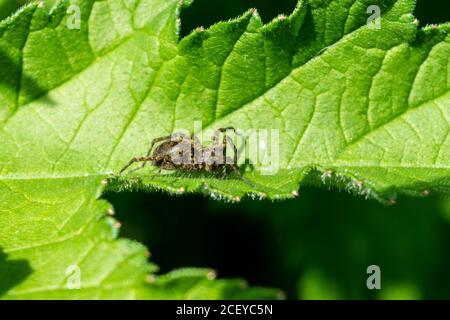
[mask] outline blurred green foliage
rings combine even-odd
[[[285,291],[289,298],[316,299],[364,299],[371,298],[404,299],[420,298],[427,299],[450,299],[450,201],[433,197],[425,199],[414,199],[402,198],[397,205],[389,207],[345,194],[315,189],[304,189],[299,199],[281,203],[260,202],[247,200],[238,205],[225,204],[195,196],[178,198],[157,194],[129,193],[107,194],[106,198],[113,203],[123,224],[122,236],[136,239],[146,244],[153,253],[153,260],[162,267],[162,273],[183,266],[212,267],[217,269],[221,277],[244,277],[253,284],[277,287]],[[280,13],[289,13],[296,4],[296,0],[275,1],[271,0],[213,0],[196,0],[192,6],[184,11],[182,17],[182,35],[186,35],[197,26],[208,26],[218,21],[235,17],[251,7],[257,7],[264,20],[268,21]],[[449,21],[450,5],[449,0],[419,0],[416,13],[422,25]],[[366,288],[367,267],[373,264],[381,266],[382,291],[371,291]],[[22,1],[0,0],[0,18],[8,15],[20,5]]]

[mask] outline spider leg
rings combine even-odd
[[[237,165],[238,161],[238,156],[239,154],[236,146],[234,142],[231,137],[225,135],[222,143],[223,149],[223,153],[224,159],[226,159],[225,163],[228,164],[230,164]],[[233,149],[233,158],[232,163],[229,159],[231,158],[227,157],[227,151],[228,145],[232,145],[231,146]]]
[[[231,130],[235,133],[238,134],[235,128],[233,127],[228,127],[224,128],[220,128],[216,130],[222,133],[227,132],[225,131]]]
[[[221,133],[225,133],[229,130],[233,131],[236,135],[239,135],[234,127],[228,127],[226,128],[221,128],[217,129],[213,138],[213,142],[216,146],[219,142],[219,138]],[[224,141],[223,143],[225,143],[225,138]],[[225,136],[227,136],[226,134]]]
[[[203,146],[202,146],[200,141],[196,135],[194,134],[192,134],[190,140],[191,138],[191,162],[194,164],[201,164],[203,161]]]
[[[198,146],[196,147],[200,146],[201,148],[201,144],[200,141],[196,135],[194,134],[192,134],[191,137],[190,137],[193,144],[193,146]]]
[[[234,150],[235,155],[234,160],[235,158],[235,164],[237,164],[237,162],[241,155],[245,147],[245,136],[244,139],[244,143],[240,144],[242,145],[237,149],[233,141],[231,140]],[[243,136],[243,135],[238,132],[234,127],[229,127],[224,129],[225,131],[228,130],[232,130],[238,136],[244,137]]]
[[[158,168],[157,172],[151,176],[151,179],[153,179],[161,174],[162,170],[161,168]]]
[[[211,159],[208,161],[213,160],[212,162],[217,164],[220,162],[220,163],[224,163],[226,162],[224,158],[223,159],[224,154],[223,145],[223,141],[221,146],[219,140],[221,132],[223,132],[219,129],[215,131],[213,138],[213,143],[211,147],[211,155],[210,153]],[[222,153],[222,157],[221,161],[219,161],[218,157],[220,154],[220,150]]]
[[[251,181],[244,177],[240,171],[238,166],[237,165],[233,165],[232,168],[233,171],[238,175],[241,180],[250,186],[250,187],[255,188],[255,186]]]
[[[225,128],[221,128],[217,129],[213,137],[213,150],[216,151],[221,151],[222,155],[221,161],[220,162],[217,158],[216,152],[214,152],[214,156],[217,164],[226,164],[228,163],[227,159],[227,145],[228,143],[232,145],[235,153],[234,160],[234,164],[237,164],[237,151],[235,145],[233,141],[226,133],[228,130],[232,130],[236,134],[237,134],[236,129],[232,127],[229,127]],[[219,142],[220,135],[221,133],[225,133],[225,134],[223,138],[222,143]]]
[[[233,131],[236,135],[239,135],[234,127],[229,127],[225,128],[220,128],[215,131],[215,133],[213,137],[213,143],[217,145],[219,142],[219,138],[221,133],[225,133],[229,130]]]
[[[225,135],[222,144],[222,146],[224,150],[224,155],[226,158],[226,153],[227,143],[231,145],[232,145],[234,153],[234,164],[237,164],[238,160],[240,157],[245,147],[245,140],[238,150],[234,142],[231,137]],[[213,145],[218,146],[219,144],[219,139],[220,133],[225,133],[229,130],[234,132],[234,133],[239,136],[243,136],[233,127],[229,127],[225,128],[221,128],[217,129],[216,133],[213,140]]]
[[[146,157],[135,157],[133,158],[120,170],[119,175],[120,175],[125,171],[132,165],[135,163],[139,162],[143,162],[145,163],[149,161],[152,161],[156,158],[152,157],[148,157],[148,156]]]
[[[236,159],[236,164],[238,160],[241,157],[242,153],[244,150],[246,144],[245,137],[244,140],[242,144],[241,145],[237,151],[235,147]]]
[[[234,164],[237,165],[238,161],[238,152],[237,148],[232,139],[228,136],[227,137],[227,142],[225,142],[225,154],[226,152],[227,144],[229,144],[233,147],[234,159]]]

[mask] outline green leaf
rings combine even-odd
[[[113,212],[109,203],[95,198],[101,195],[103,187],[98,177],[83,178],[0,180],[0,297],[7,299],[191,299],[281,298],[280,293],[272,289],[256,288],[247,289],[245,283],[239,280],[214,280],[215,274],[212,270],[189,269],[179,270],[163,276],[156,276],[157,266],[147,263],[148,252],[143,246],[131,240],[117,239],[119,224],[109,215]]]
[[[131,157],[145,154],[152,139],[183,129],[193,131],[195,121],[201,121],[204,131],[233,126],[242,129],[278,129],[280,170],[271,176],[262,174],[258,163],[244,175],[256,186],[250,186],[237,178],[223,179],[205,175],[156,174],[152,167],[112,179],[112,189],[132,188],[159,189],[175,193],[202,192],[218,198],[237,200],[246,194],[274,199],[293,197],[301,184],[323,183],[384,201],[391,201],[400,193],[423,195],[433,192],[448,193],[450,184],[449,95],[449,24],[418,29],[412,14],[413,0],[303,0],[289,17],[281,16],[265,26],[254,9],[232,21],[219,23],[207,30],[199,29],[184,39],[177,38],[179,9],[190,1],[163,0],[63,1],[49,13],[33,3],[0,24],[0,185],[6,189],[0,206],[1,246],[12,262],[26,260],[35,271],[7,294],[44,290],[50,274],[63,283],[64,269],[49,271],[45,261],[61,259],[54,248],[43,261],[45,245],[36,252],[11,254],[21,241],[26,248],[40,242],[60,241],[77,228],[89,232],[87,221],[101,213],[102,202],[97,201],[99,181],[118,172]],[[92,233],[83,240],[106,245],[117,254],[116,261],[128,272],[106,273],[109,263],[96,269],[87,287],[97,284],[102,295],[108,296],[98,279],[106,275],[105,285],[126,287],[120,297],[133,295],[134,281],[123,276],[140,272],[129,272],[129,264],[143,273],[148,271],[144,261],[134,257],[140,246],[107,238],[112,228],[105,226],[107,218],[95,224],[104,231]],[[382,14],[381,29],[367,28],[368,5],[379,5]],[[81,8],[81,30],[67,28],[74,15],[66,12],[70,3]],[[65,256],[76,255],[76,244],[67,239]],[[39,222],[30,227],[25,217],[35,215]],[[50,231],[43,226],[59,216]],[[69,218],[78,207],[83,212]],[[92,263],[99,263],[96,252]],[[92,205],[84,208],[85,200]]]
[[[257,187],[252,187],[237,179],[220,179],[206,176],[182,178],[178,175],[155,175],[151,168],[124,177],[115,186],[119,188],[130,185],[174,191],[202,192],[235,200],[247,193],[274,198],[290,197],[301,181],[323,180],[373,198],[394,198],[400,191],[414,194],[449,191],[449,93],[448,88],[449,24],[418,29],[411,14],[415,1],[376,1],[382,11],[381,30],[366,27],[368,1],[300,1],[294,13],[288,17],[280,17],[264,26],[256,12],[251,10],[236,20],[217,24],[205,31],[199,29],[179,42],[177,35],[180,1],[78,1],[82,14],[81,30],[70,30],[67,26],[66,3],[59,6],[48,16],[44,9],[31,5],[1,25],[0,48],[4,83],[0,92],[3,101],[0,116],[5,121],[0,129],[1,153],[1,177],[53,178],[60,177],[105,176],[116,172],[133,156],[145,154],[151,139],[169,134],[180,127],[193,131],[194,121],[201,120],[205,130],[232,126],[243,129],[278,129],[280,133],[280,170],[274,175],[261,175],[257,167],[246,175]]]
[[[0,0],[0,19],[2,19],[8,16],[16,10],[22,3],[21,2],[23,1],[7,0]]]

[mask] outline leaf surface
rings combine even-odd
[[[275,198],[291,196],[305,177],[317,177],[317,170],[335,182],[375,198],[393,197],[399,192],[447,191],[449,171],[449,67],[448,25],[418,29],[411,13],[415,1],[378,1],[382,14],[381,30],[366,27],[366,1],[301,1],[293,14],[264,25],[254,10],[233,21],[219,23],[207,30],[198,30],[180,41],[177,36],[179,1],[81,1],[81,30],[68,30],[64,5],[59,6],[48,17],[44,9],[31,5],[3,24],[0,43],[5,83],[0,91],[3,102],[0,115],[4,121],[0,133],[2,151],[0,158],[2,177],[31,177],[35,178],[103,176],[117,172],[131,157],[145,154],[151,140],[171,133],[180,128],[193,131],[195,121],[201,121],[204,131],[233,126],[242,129],[279,129],[279,170],[273,175],[261,175],[258,168],[245,174],[257,186],[253,188],[236,179],[219,179],[206,176],[183,178],[175,174],[154,175],[152,168],[125,177],[118,185],[131,184],[168,190],[202,191],[231,199],[250,193]]]
[[[411,0],[318,0],[300,1],[291,16],[281,16],[268,24],[263,24],[256,11],[252,10],[235,20],[219,23],[206,30],[198,29],[184,39],[178,39],[179,11],[188,1],[162,0],[81,0],[70,2],[81,8],[81,30],[67,28],[74,16],[67,11],[69,3],[64,1],[49,13],[33,3],[0,24],[0,186],[4,191],[0,205],[1,247],[10,260],[28,262],[34,271],[25,281],[8,291],[8,296],[25,296],[42,291],[54,293],[62,288],[68,263],[102,264],[90,270],[82,292],[98,297],[138,297],[143,274],[153,270],[144,260],[142,247],[129,241],[115,240],[111,218],[95,219],[104,215],[106,204],[98,200],[100,181],[118,172],[131,157],[145,154],[152,139],[183,129],[193,132],[195,121],[200,121],[205,132],[231,126],[242,129],[279,130],[279,170],[270,176],[262,174],[258,163],[244,175],[256,186],[251,186],[236,178],[224,179],[208,175],[156,174],[153,166],[112,180],[111,189],[133,188],[160,189],[174,193],[198,192],[235,201],[246,195],[276,199],[295,196],[300,186],[310,183],[323,183],[383,201],[392,201],[399,194],[426,195],[432,192],[449,193],[450,45],[448,24],[420,29],[411,13],[415,3]],[[381,29],[367,28],[367,7],[374,4],[381,8]],[[64,251],[70,258],[50,267],[49,260],[58,261]],[[111,261],[101,258],[115,251]],[[54,275],[54,283],[47,282],[49,274]],[[31,226],[28,219],[38,221]]]

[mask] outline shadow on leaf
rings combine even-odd
[[[54,101],[46,95],[47,89],[41,85],[32,77],[23,72],[22,67],[22,57],[16,53],[10,53],[5,50],[0,48],[0,87],[5,89],[2,94],[6,103],[6,112],[4,113],[0,112],[0,120],[4,120],[4,117],[8,118],[16,112],[20,104],[26,103],[38,98],[42,99],[48,105],[54,105]]]
[[[14,287],[23,281],[31,274],[32,270],[27,260],[9,260],[7,255],[3,251],[0,247],[0,297],[1,297]]]

